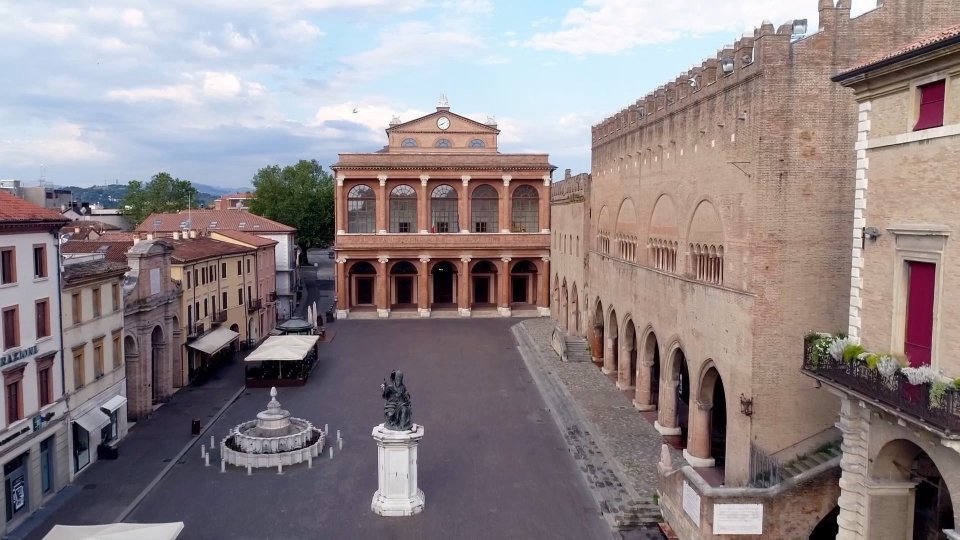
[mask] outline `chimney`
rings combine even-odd
[[[179,240],[181,235],[180,231],[174,231],[173,234],[173,240]]]
[[[572,170],[568,168],[566,170],[565,168],[564,178],[570,178],[572,175]]]
[[[140,241],[140,240],[139,236],[134,236],[133,239],[133,245],[137,245]]]
[[[195,239],[197,236],[197,231],[192,229],[189,232],[189,236],[191,239]]]
[[[146,241],[147,239],[149,241],[154,239],[154,235],[151,233],[147,233],[146,237]]]

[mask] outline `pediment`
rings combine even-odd
[[[494,126],[485,124],[446,110],[438,110],[427,115],[390,127],[386,130],[388,134],[409,133],[476,133],[499,134],[499,130]],[[446,117],[451,123],[447,129],[440,129],[437,122],[441,117]]]

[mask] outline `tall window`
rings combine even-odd
[[[46,299],[36,301],[35,306],[36,330],[36,338],[41,338],[50,336],[50,323],[49,300]]]
[[[243,290],[244,289],[240,288],[238,290],[238,303],[239,305],[243,305],[244,301],[243,300]]]
[[[907,261],[908,281],[904,352],[913,367],[931,364],[931,356],[934,320],[936,264],[927,262]]]
[[[237,274],[238,276],[242,274],[242,262],[243,261],[239,260],[237,262]]]
[[[409,233],[416,232],[417,208],[417,196],[415,190],[407,185],[398,185],[390,192],[390,233]]]
[[[471,200],[471,220],[473,233],[490,233],[499,232],[499,197],[495,189],[491,186],[487,184],[482,184],[475,188],[472,193]]]
[[[93,317],[99,317],[102,313],[102,308],[101,289],[98,287],[92,289],[92,297]]]
[[[104,355],[103,338],[98,338],[93,342],[94,360],[94,375],[97,380],[104,375]]]
[[[0,284],[16,283],[16,264],[15,249],[13,247],[0,249]]]
[[[431,197],[431,220],[432,232],[439,233],[454,233],[459,232],[458,197],[455,189],[448,185],[444,184],[436,187],[433,191]]]
[[[221,277],[226,279],[227,275],[227,263],[222,261],[221,266]]]
[[[82,308],[81,293],[77,292],[71,295],[71,300],[72,322],[74,325],[82,323]]]
[[[247,273],[250,273],[251,271],[251,260],[252,259],[248,258],[246,260],[246,269]]]
[[[3,373],[4,379],[6,399],[6,415],[8,425],[13,423],[23,418],[23,400],[22,383],[24,368],[20,368]]]
[[[4,350],[20,346],[18,306],[12,306],[2,309],[3,329],[3,346]]]
[[[123,363],[123,356],[121,332],[117,331],[112,334],[112,343],[113,365],[114,369],[120,367]]]
[[[944,118],[945,80],[939,80],[919,87],[920,101],[917,122],[913,130],[917,131],[942,126]]]
[[[52,370],[54,355],[51,355],[37,360],[37,376],[39,403],[41,408],[53,402],[53,381]]]
[[[185,271],[186,277],[186,288],[189,289],[191,288],[191,274],[188,270],[186,273]]]
[[[347,207],[348,215],[347,233],[375,233],[376,205],[376,200],[374,192],[371,188],[365,185],[356,185],[348,192],[348,205]]]
[[[228,295],[227,291],[223,291],[222,293],[222,297],[221,308],[225,310],[228,308]]]
[[[513,191],[512,204],[511,232],[539,232],[539,196],[536,189],[528,185],[521,185]]]
[[[46,244],[38,244],[33,247],[34,278],[46,278],[48,275],[47,267]]]
[[[84,347],[82,346],[72,349],[74,376],[74,388],[77,389],[81,388],[86,383],[85,368],[85,360]]]
[[[113,283],[111,288],[112,292],[112,310],[116,311],[120,310],[121,302],[121,296],[120,287],[118,283]]]

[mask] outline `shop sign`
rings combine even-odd
[[[33,346],[20,349],[4,355],[0,356],[0,367],[22,360],[34,355],[38,353],[38,345],[33,345]]]
[[[24,480],[24,476],[21,474],[12,481],[10,493],[11,501],[14,512],[18,511],[24,507],[26,499]]]

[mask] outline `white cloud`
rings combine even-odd
[[[556,31],[535,33],[525,44],[534,49],[560,51],[579,55],[617,53],[640,45],[668,43],[687,37],[718,31],[747,32],[760,25],[763,20],[770,20],[777,26],[791,19],[807,18],[812,32],[817,28],[816,2],[812,0],[689,0],[682,2],[663,2],[659,0],[583,0],[583,5],[568,11]],[[854,0],[854,13],[865,11],[865,5],[876,0]]]
[[[276,32],[285,40],[304,44],[312,42],[324,34],[320,28],[303,19],[301,19],[282,25]]]
[[[149,87],[113,89],[106,92],[106,97],[111,100],[131,103],[148,102],[157,102],[168,101],[183,104],[191,104],[196,103],[193,86],[186,84],[170,85]]]
[[[42,132],[30,137],[0,138],[0,161],[14,166],[37,166],[48,163],[66,163],[78,161],[88,161],[103,160],[111,156],[108,153],[98,148],[94,143],[90,134],[80,125],[67,122],[58,122]]]
[[[244,52],[252,50],[257,47],[259,40],[255,32],[242,32],[236,29],[233,23],[229,23],[224,27],[225,44],[231,49]]]
[[[494,6],[491,0],[457,0],[452,2],[448,2],[444,5],[458,12],[468,14],[488,14],[494,12]]]
[[[233,73],[227,72],[205,71],[204,72],[182,75],[187,82],[181,84],[110,89],[106,94],[107,99],[130,103],[157,102],[171,102],[183,105],[195,105],[208,100],[227,100],[246,97],[261,97],[265,92],[265,87],[261,84],[244,80]]]
[[[229,99],[239,96],[243,89],[243,84],[237,76],[231,73],[209,72],[203,74],[202,89],[203,95],[216,99]]]
[[[399,109],[386,101],[378,98],[371,98],[366,100],[342,102],[337,104],[319,107],[315,113],[312,125],[321,130],[320,135],[336,136],[344,134],[348,130],[346,124],[354,124],[356,128],[349,130],[363,140],[383,144],[387,143],[384,131],[394,116],[399,117],[402,123],[425,115],[427,112],[411,108]]]

